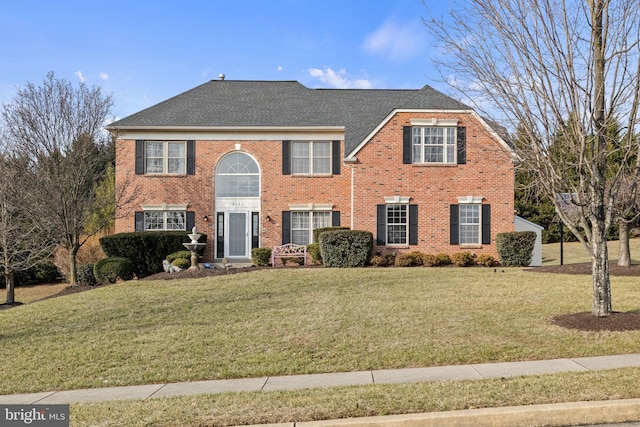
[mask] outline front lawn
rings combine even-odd
[[[591,277],[526,272],[519,269],[465,268],[266,269],[221,277],[174,281],[133,281],[0,311],[0,394],[195,380],[250,377],[540,359],[640,352],[640,331],[589,333],[563,329],[548,322],[554,315],[591,310]],[[615,311],[640,310],[638,277],[613,277],[612,282]]]

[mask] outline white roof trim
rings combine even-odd
[[[512,157],[516,157],[514,151],[488,124],[484,119],[473,110],[439,110],[417,109],[395,109],[369,134],[356,147],[356,148],[346,155],[344,159],[349,159],[355,157],[360,150],[372,139],[375,134],[383,128],[392,117],[399,113],[424,113],[447,114],[470,114],[480,122],[485,128],[501,145],[507,152],[512,153]]]

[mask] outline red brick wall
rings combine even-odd
[[[488,254],[496,256],[495,235],[500,232],[513,231],[514,207],[514,167],[510,159],[510,155],[472,114],[423,113],[397,113],[356,155],[358,162],[353,166],[355,175],[354,184],[355,203],[354,214],[354,228],[376,232],[376,205],[385,203],[385,196],[411,196],[410,204],[418,204],[418,246],[394,247],[376,247],[373,252],[388,253],[401,253],[416,250],[432,254],[443,252],[449,254],[469,250],[477,254]],[[466,165],[402,165],[402,138],[403,126],[410,126],[412,118],[458,119],[458,126],[466,126]],[[491,244],[465,248],[449,244],[449,205],[458,203],[458,196],[484,196],[483,204],[491,204]]]
[[[419,245],[402,248],[375,248],[379,252],[404,252],[418,250],[427,253],[454,253],[464,249],[449,244],[449,205],[458,203],[457,196],[484,196],[483,203],[491,205],[492,244],[471,248],[472,252],[496,255],[495,236],[498,232],[513,231],[514,203],[514,170],[509,154],[471,114],[459,114],[397,113],[357,154],[358,163],[341,165],[341,174],[328,177],[304,177],[282,174],[282,142],[270,140],[256,141],[218,141],[196,140],[196,174],[187,176],[155,176],[135,175],[135,140],[117,140],[116,180],[119,187],[126,185],[135,198],[132,202],[118,209],[115,232],[134,232],[134,212],[141,210],[141,204],[187,204],[189,212],[194,210],[198,231],[209,235],[205,260],[212,260],[215,240],[214,174],[216,165],[223,156],[236,150],[236,144],[240,144],[240,150],[254,157],[261,170],[261,183],[260,246],[281,245],[281,212],[289,209],[290,204],[333,204],[333,210],[341,211],[341,226],[351,226],[351,180],[354,173],[354,228],[376,232],[376,204],[383,204],[385,196],[411,196],[410,204],[419,204]],[[402,127],[409,124],[412,118],[459,119],[459,126],[466,126],[467,148],[467,165],[439,166],[402,165]],[[205,214],[209,219],[208,223],[203,221]],[[341,149],[344,158],[344,143]]]

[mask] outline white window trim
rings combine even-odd
[[[146,174],[155,175],[185,175],[187,167],[187,140],[144,140],[144,166]],[[163,143],[162,158],[162,172],[147,172],[147,143]],[[180,144],[184,144],[184,152],[185,154],[183,158],[184,162],[184,170],[180,172],[169,172],[169,151],[168,147],[170,143]]]
[[[455,124],[449,125],[442,124],[447,120],[429,119],[425,120],[432,120],[438,124],[427,124],[413,125],[413,120],[412,118],[411,141],[411,150],[412,164],[421,165],[453,165],[457,164],[457,140],[458,136],[457,125],[457,120],[451,120],[451,122],[455,122]],[[424,138],[424,129],[428,129],[431,128],[441,128],[446,129],[446,133],[443,137],[443,142],[442,146],[443,154],[443,162],[427,162],[423,160],[424,158],[425,143]],[[413,142],[413,128],[422,128],[423,132],[421,136],[420,152],[419,161],[415,161],[413,150],[414,145]],[[447,144],[447,137],[450,130],[454,132],[453,139],[453,158],[449,160],[447,153],[447,147],[452,144]],[[429,146],[433,146],[435,144],[429,144]]]
[[[333,204],[321,204],[310,203],[306,204],[289,204],[289,210],[292,211],[329,211],[333,210]]]
[[[309,225],[308,234],[309,232],[308,241],[311,243],[318,243],[313,241],[314,221],[313,214],[316,212],[320,213],[321,212],[327,213],[332,211],[332,205],[320,205],[309,204],[307,205],[290,205],[290,211],[298,213],[303,213],[305,212],[309,214]],[[293,225],[293,217],[291,221],[290,234],[290,238],[293,242],[293,234],[294,230]],[[329,226],[332,226],[333,217],[329,214]],[[316,207],[316,209],[302,209],[303,206],[312,207]],[[294,229],[297,231],[307,229]],[[297,209],[292,209],[293,206]],[[318,207],[323,208],[318,210]],[[327,206],[331,208],[326,209]]]
[[[333,145],[331,141],[317,140],[311,140],[307,141],[301,140],[292,140],[291,143],[291,169],[292,175],[305,176],[311,176],[315,175],[322,176],[328,176],[333,174]],[[313,143],[324,143],[328,144],[329,148],[329,172],[317,172],[313,170]],[[309,148],[309,154],[308,158],[309,162],[309,172],[294,172],[294,167],[293,165],[294,161],[293,150],[293,146],[297,143],[304,143],[308,144]]]
[[[412,126],[429,127],[458,127],[459,119],[444,119],[432,118],[428,119],[416,118],[412,118],[410,122]]]
[[[478,231],[478,242],[472,242],[460,243],[460,246],[465,247],[477,247],[482,244],[482,220],[483,222],[482,213],[482,202],[485,197],[479,196],[464,196],[460,197],[457,197],[458,203],[460,205],[478,205],[478,225],[477,223]],[[462,239],[462,233],[461,229],[463,224],[460,218],[460,214],[459,212],[458,225],[459,229],[458,233],[460,241]],[[463,225],[469,225],[468,223]]]
[[[410,226],[409,221],[410,221],[409,214],[409,197],[401,198],[397,196],[393,198],[393,201],[386,201],[391,198],[385,197],[386,204],[385,205],[385,235],[386,245],[390,247],[397,247],[395,248],[408,247],[409,245],[409,230]],[[404,243],[389,243],[389,226],[391,225],[395,226],[403,224],[389,224],[389,220],[388,213],[387,209],[389,205],[400,205],[405,206],[406,214],[406,220],[404,224],[405,228],[404,233]]]
[[[143,211],[158,210],[167,211],[171,210],[172,211],[186,211],[188,206],[187,204],[143,204],[141,206]]]

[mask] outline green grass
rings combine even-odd
[[[584,247],[578,242],[565,242],[563,245],[563,258],[564,264],[572,264],[577,263],[590,262],[590,258],[588,253]],[[560,265],[560,243],[547,244],[542,245],[543,265]],[[640,257],[640,238],[630,239],[630,249],[633,260],[632,263],[637,265],[640,261],[634,257]],[[617,262],[619,251],[619,241],[609,241],[608,246],[609,256],[610,262]]]
[[[525,272],[519,269],[454,268],[324,269],[265,270],[215,278],[175,281],[133,281],[60,298],[43,301],[0,312],[0,359],[7,361],[0,369],[0,394],[181,381],[347,371],[538,359],[640,352],[640,332],[608,333],[583,333],[550,325],[549,318],[559,314],[591,310],[590,278],[583,276],[570,276]],[[640,289],[637,278],[613,278],[614,308],[619,311],[640,310]]]
[[[548,320],[558,314],[591,310],[591,286],[590,277],[535,273],[514,269],[459,268],[317,269],[264,270],[243,274],[204,279],[172,281],[134,281],[0,311],[0,357],[5,361],[0,368],[0,394],[135,384],[246,377],[540,359],[640,352],[640,332],[581,332],[554,327]],[[73,426],[226,425],[296,421],[572,401],[639,397],[640,369],[621,369],[612,371],[562,374],[505,379],[352,387],[284,392],[228,394],[72,405],[71,412]],[[620,311],[640,311],[640,277],[612,277],[614,309]],[[588,262],[588,256],[578,244],[565,244],[565,262]],[[544,265],[557,264],[557,247],[544,245]]]
[[[535,376],[477,381],[458,381],[392,385],[379,385],[296,391],[237,393],[156,399],[144,401],[125,401],[71,405],[71,420],[73,426],[221,426],[286,422],[297,422],[330,419],[412,413],[459,410],[475,408],[528,405],[577,401],[634,398],[640,397],[637,385],[640,378],[640,369],[630,368],[608,371]]]

